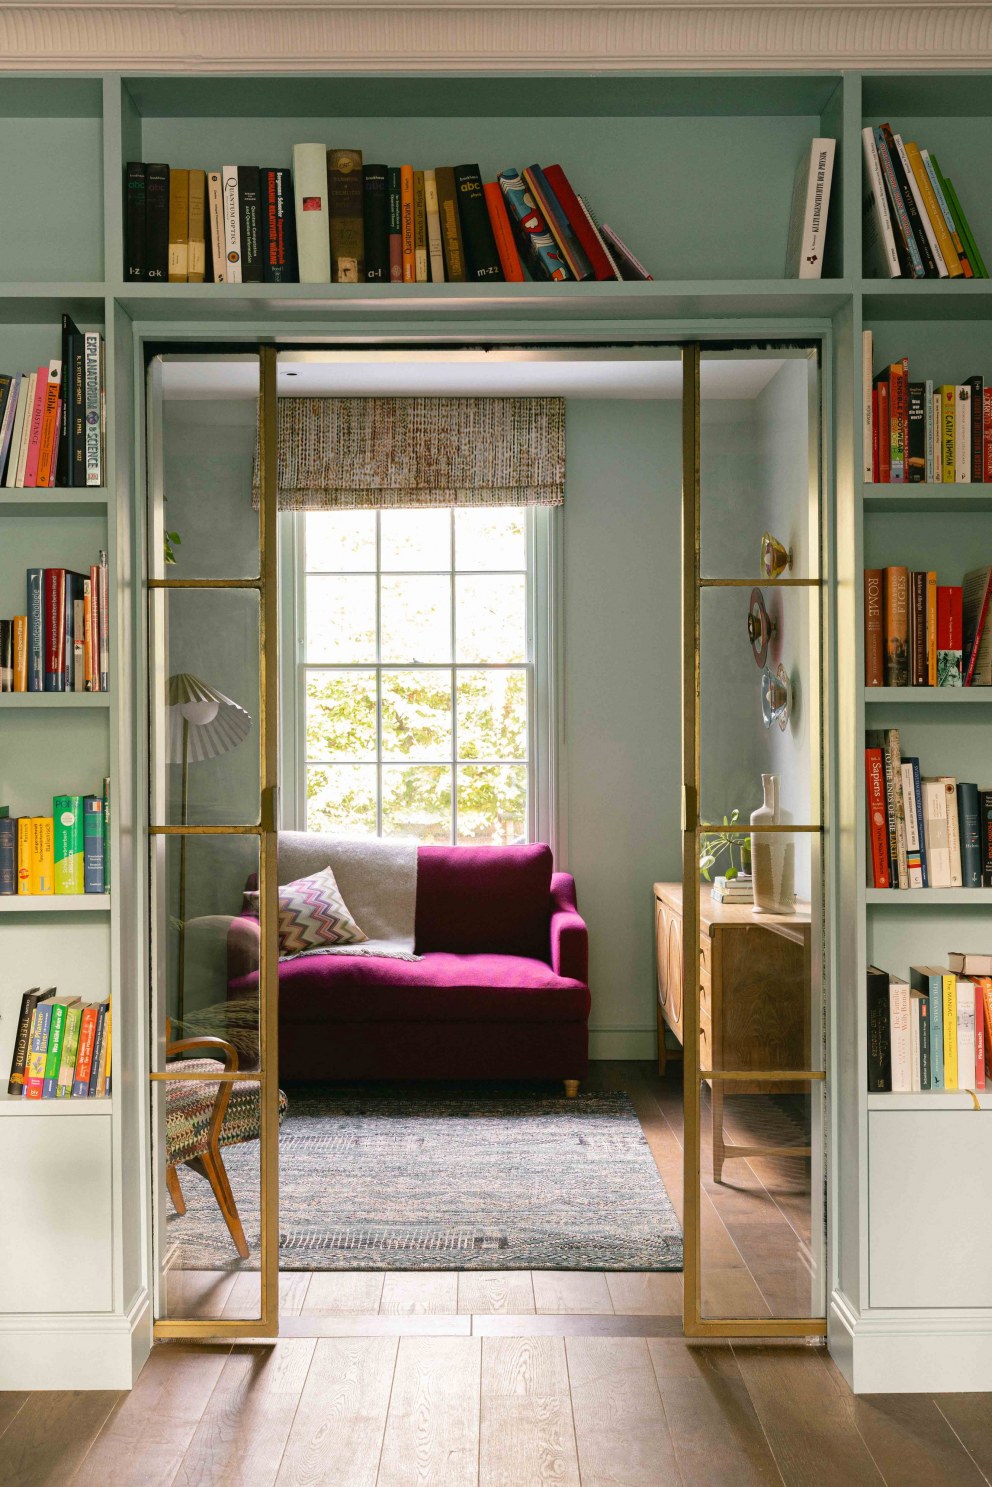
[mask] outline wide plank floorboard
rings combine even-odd
[[[676,1458],[684,1482],[691,1487],[705,1483],[709,1487],[781,1487],[782,1477],[729,1345],[695,1344],[679,1339],[649,1339],[647,1346],[664,1406]]]
[[[681,1316],[683,1308],[682,1276],[680,1272],[612,1272],[605,1275],[614,1312],[619,1315]]]
[[[377,1487],[478,1487],[481,1340],[476,1338],[405,1338],[400,1339],[387,1420]]]
[[[374,1315],[378,1313],[383,1288],[384,1274],[379,1272],[313,1272],[300,1309],[300,1315],[319,1314],[346,1315]]]
[[[533,1271],[532,1276],[536,1309],[537,1313],[583,1313],[612,1315],[614,1310],[605,1276],[602,1272],[580,1271]]]
[[[569,1338],[565,1344],[582,1487],[667,1487],[678,1482],[678,1471],[664,1407],[644,1338]]]
[[[64,1487],[73,1477],[112,1411],[123,1396],[116,1391],[53,1391],[34,1391],[13,1417],[0,1443],[0,1482],[5,1487]]]
[[[30,1397],[29,1391],[0,1391],[0,1437],[4,1433],[19,1411]]]
[[[952,1429],[939,1407],[939,1399],[900,1394],[896,1395],[866,1395],[853,1398],[855,1423],[886,1483],[893,1487],[934,1487],[983,1487],[987,1480]]]
[[[940,1394],[935,1401],[938,1408],[981,1471],[992,1483],[992,1394]]]
[[[530,1271],[463,1272],[458,1275],[457,1308],[459,1313],[491,1314],[496,1313],[521,1315],[535,1312],[535,1305],[532,1279]]]
[[[489,1338],[483,1340],[479,1466],[479,1487],[579,1487],[579,1468],[573,1424],[564,1339],[548,1337],[520,1338]]]
[[[379,1309],[381,1315],[396,1314],[452,1314],[458,1311],[458,1274],[454,1272],[393,1272],[385,1274]]]
[[[276,1481],[278,1487],[376,1487],[398,1344],[395,1338],[322,1339],[318,1340]]]

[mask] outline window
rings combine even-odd
[[[295,779],[287,782],[300,828],[346,836],[378,835],[427,843],[509,843],[549,837],[550,747],[543,746],[549,681],[538,598],[547,592],[549,512],[520,508],[424,508],[417,510],[349,511],[292,516],[296,572]]]

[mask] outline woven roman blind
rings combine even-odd
[[[282,398],[278,406],[278,506],[284,510],[312,511],[440,506],[551,506],[563,504],[565,468],[565,402],[559,398],[392,398]],[[258,506],[258,456],[256,451],[252,504]]]

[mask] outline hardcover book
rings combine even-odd
[[[906,567],[891,566],[885,569],[884,588],[885,618],[885,666],[886,682],[888,686],[900,687],[909,686],[909,572]]]
[[[0,896],[11,896],[17,893],[17,820],[7,816],[0,818]]]
[[[401,165],[400,170],[401,244],[402,278],[404,283],[416,282],[414,184],[413,166]]]
[[[144,261],[146,280],[154,282],[167,282],[169,259],[169,184],[170,172],[168,164],[147,164],[146,169],[146,224]]]
[[[325,147],[320,143],[294,144],[292,171],[295,197],[297,248],[299,264],[299,283],[329,283],[331,269],[327,198],[327,171]]]
[[[562,281],[570,279],[570,273],[561,256],[560,251],[540,212],[536,207],[519,172],[513,168],[500,172],[498,179],[521,256],[533,279],[540,280]]]
[[[870,688],[885,685],[884,665],[885,659],[883,615],[883,571],[878,569],[866,569],[864,575],[865,673],[865,685]]]
[[[491,225],[499,256],[504,278],[508,282],[524,282],[524,273],[516,246],[503,195],[498,182],[486,182],[483,188]]]
[[[402,252],[402,196],[400,167],[387,167],[387,188],[389,232],[389,280],[393,283],[400,283],[403,279]]]
[[[105,890],[105,840],[102,796],[85,796],[83,803],[83,892],[88,893],[103,894]]]
[[[206,202],[206,174],[203,169],[189,169],[188,204],[188,238],[187,277],[189,283],[206,282],[206,233],[207,225]]]
[[[914,993],[927,997],[928,1008],[930,1067],[930,1088],[936,1090],[944,1088],[943,1075],[944,1066],[943,1051],[943,970],[932,967],[910,967],[910,984]]]
[[[354,149],[329,149],[326,153],[328,215],[330,247],[331,282],[349,284],[361,283],[364,279],[364,245],[362,152]]]
[[[390,281],[389,238],[389,204],[387,186],[387,169],[386,165],[364,164],[363,169],[363,205],[365,278],[368,283],[381,283]]]
[[[962,658],[962,587],[958,585],[937,585],[937,685],[944,687],[961,687],[963,683]]]
[[[460,225],[469,281],[503,281],[503,273],[489,218],[478,165],[464,164],[454,167],[454,178]]]
[[[892,1089],[892,1073],[889,1010],[889,978],[887,972],[870,965],[867,970],[867,1041],[868,1053],[867,1086],[869,1092],[884,1092]]]
[[[424,171],[414,170],[414,230],[415,272],[416,282],[424,283],[429,281],[425,175]]]
[[[440,211],[435,170],[427,169],[424,174],[425,207],[427,227],[428,255],[431,281],[435,283],[445,282],[443,238]]]
[[[261,253],[261,213],[260,174],[258,166],[237,166],[238,211],[241,260],[241,282],[263,282],[263,269]]]
[[[556,164],[544,168],[544,175],[593,269],[594,276],[597,281],[610,281],[619,278],[615,265],[604,247],[599,233],[596,229],[560,165]]]
[[[234,165],[224,165],[221,172],[222,186],[223,223],[226,283],[242,283],[242,274],[241,214],[239,196],[238,167]]]
[[[962,886],[966,888],[978,888],[982,886],[982,849],[978,786],[972,782],[957,782],[957,809],[962,869]]]
[[[127,162],[125,169],[124,236],[124,279],[129,282],[140,281],[146,279],[146,168],[144,162]]]
[[[438,199],[446,280],[453,282],[466,282],[467,275],[454,177],[454,169],[450,167],[438,167],[434,170]]]
[[[990,598],[992,594],[992,565],[970,571],[965,576],[962,587],[962,658],[965,686],[992,686],[992,624],[989,619]]]
[[[188,282],[189,200],[189,169],[170,168],[169,187],[169,225],[168,282]]]
[[[82,797],[75,795],[60,795],[53,798],[54,846],[54,887],[57,894],[79,894],[84,891],[83,828]]]
[[[817,279],[821,277],[836,144],[834,138],[814,138],[809,148],[800,159],[794,183],[786,258],[785,276],[802,279]]]
[[[279,167],[263,168],[260,174],[260,187],[262,199],[262,252],[264,281],[274,283],[295,282],[298,277],[296,244],[294,197],[290,171]]]
[[[539,166],[533,165],[523,169],[524,180],[536,205],[543,215],[548,228],[556,242],[573,279],[581,282],[595,277],[592,265],[564,210],[558,201],[544,173]]]
[[[23,993],[16,1030],[8,1086],[8,1095],[23,1096],[25,1079],[26,1066],[35,1009],[38,1003],[55,995],[55,987],[42,993],[38,987]]]

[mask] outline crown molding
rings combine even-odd
[[[860,6],[847,0],[652,0],[603,3],[599,0],[505,0],[495,4],[474,0],[229,0],[45,0],[41,3],[0,0],[0,72],[120,69],[196,73],[485,70],[489,73],[594,68],[618,73],[651,70],[736,70],[780,68],[980,68],[992,65],[992,4],[970,0],[918,0]]]

